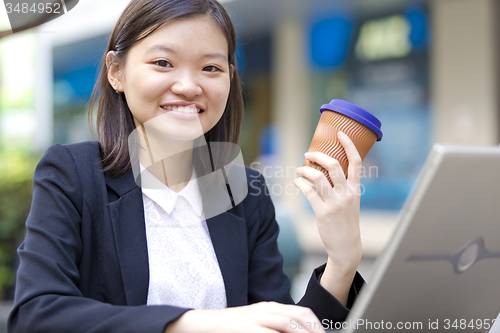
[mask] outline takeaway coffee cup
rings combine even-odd
[[[338,132],[341,131],[347,135],[353,142],[357,149],[361,158],[364,159],[368,152],[376,141],[380,141],[383,135],[381,131],[381,123],[377,118],[367,111],[353,104],[343,100],[337,99],[333,99],[329,104],[325,104],[320,108],[321,116],[308,151],[309,152],[322,152],[338,160],[347,178],[348,159],[344,149],[338,140]],[[314,168],[323,172],[333,188],[332,181],[327,170],[321,166],[306,159],[303,166],[308,166]]]

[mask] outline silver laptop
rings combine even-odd
[[[371,281],[363,287],[346,321],[340,326],[330,328],[341,328],[341,332],[450,332],[489,332],[500,311],[500,147],[447,146],[435,144],[414,187],[399,216],[399,223],[389,243],[377,259],[374,265]]]

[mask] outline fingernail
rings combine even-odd
[[[338,132],[339,136],[344,137],[348,136],[347,135],[341,131]]]
[[[310,152],[306,152],[304,155],[307,157],[308,156],[310,156]]]

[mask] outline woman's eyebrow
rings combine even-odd
[[[150,53],[156,51],[164,51],[173,53],[177,53],[175,50],[166,46],[157,44],[158,45],[154,45],[148,49],[147,49],[146,53]]]
[[[177,51],[169,47],[162,45],[156,44],[158,45],[154,45],[148,49],[147,49],[146,53],[150,53],[156,51],[164,51],[172,53],[178,53]],[[201,58],[221,58],[225,61],[229,61],[228,60],[227,56],[222,53],[217,52],[213,53],[203,54]]]
[[[213,53],[205,54],[201,57],[204,58],[221,58],[227,62],[228,62],[228,58],[222,53],[215,52],[217,53]]]

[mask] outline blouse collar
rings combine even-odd
[[[174,208],[178,197],[181,196],[187,200],[193,208],[197,215],[201,217],[203,209],[201,196],[198,184],[195,170],[193,169],[190,181],[187,184],[181,191],[177,192],[173,191],[154,176],[140,163],[142,192],[156,203],[170,215]]]

